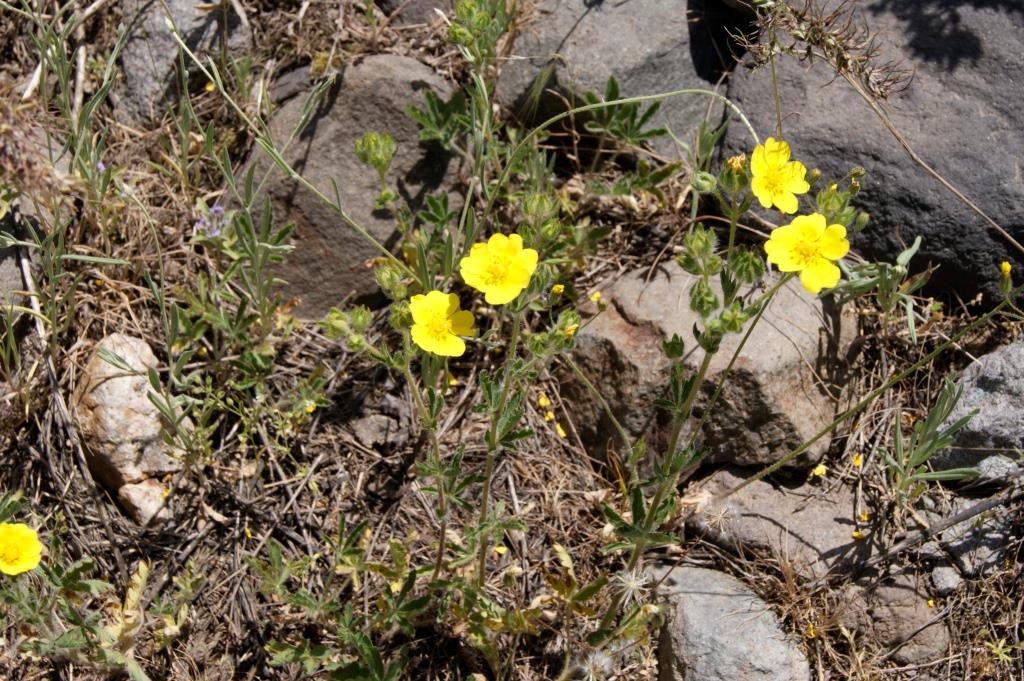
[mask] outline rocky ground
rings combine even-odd
[[[320,322],[333,308],[362,303],[373,309],[370,339],[389,339],[388,312],[372,268],[380,253],[316,196],[331,196],[383,246],[399,252],[405,242],[395,215],[377,205],[379,178],[354,156],[355,142],[368,130],[391,133],[398,150],[386,178],[414,211],[443,195],[454,212],[477,199],[465,161],[436,141],[425,141],[407,110],[431,92],[446,100],[466,83],[470,68],[446,39],[453,4],[440,0],[395,0],[361,3],[111,2],[65,6],[77,113],[99,89],[104,68],[115,69],[114,86],[96,114],[104,142],[87,168],[59,141],[64,131],[54,82],[33,80],[43,27],[0,4],[0,179],[18,188],[17,211],[6,213],[3,230],[25,239],[25,223],[45,233],[66,220],[66,252],[85,257],[60,262],[23,242],[0,252],[0,285],[11,307],[4,330],[4,392],[0,491],[21,491],[53,558],[93,557],[96,577],[114,585],[99,613],[123,612],[140,562],[149,565],[137,626],[104,646],[134,658],[153,679],[305,678],[301,664],[272,665],[274,642],[333,638],[322,623],[305,621],[258,568],[277,550],[303,589],[324,594],[332,577],[314,569],[350,529],[364,520],[366,561],[384,564],[403,550],[413,563],[428,564],[439,519],[415,465],[426,452],[406,379],[329,338]],[[910,291],[913,334],[902,314],[883,314],[876,300],[809,296],[794,280],[783,288],[741,349],[731,336],[708,372],[696,412],[706,459],[687,472],[670,531],[681,543],[648,553],[644,575],[666,618],[631,654],[594,663],[591,678],[707,681],[834,679],[1023,679],[1021,452],[1024,448],[1024,342],[1016,321],[980,326],[856,414],[848,411],[889,379],[916,364],[999,301],[999,261],[1024,271],[1024,8],[1015,0],[818,2],[809,25],[765,24],[741,0],[526,1],[503,47],[494,94],[499,120],[528,128],[616,78],[625,97],[692,88],[716,90],[735,102],[764,137],[776,127],[776,94],[757,45],[768,31],[829,33],[852,65],[839,77],[824,58],[775,60],[785,135],[807,166],[839,179],[854,165],[866,169],[857,203],[872,215],[850,258],[892,261],[919,235],[924,240],[909,269],[932,274],[925,289]],[[692,143],[701,123],[729,116],[718,99],[680,95],[664,100],[654,122],[672,131],[597,168],[584,122],[571,120],[543,142],[554,158],[553,182],[572,220],[603,237],[573,271],[571,301],[584,316],[569,361],[555,363],[525,395],[525,420],[533,431],[494,471],[494,493],[529,530],[509,529],[489,593],[496,603],[545,611],[543,628],[502,641],[515,649],[502,679],[557,679],[563,658],[586,639],[549,602],[553,575],[567,553],[581,584],[621,570],[624,556],[600,551],[609,541],[601,504],[620,502],[625,435],[663,448],[669,437],[656,409],[669,367],[661,343],[696,326],[688,301],[694,279],[675,262],[691,211],[689,154],[672,137]],[[270,350],[233,354],[224,340],[237,299],[199,300],[228,264],[203,245],[239,198],[226,187],[216,159],[225,157],[239,179],[251,170],[294,250],[273,268],[284,303],[261,340]],[[963,393],[945,423],[978,412],[927,464],[932,471],[977,467],[970,481],[926,484],[910,503],[898,493],[883,461],[895,427],[908,434],[927,414],[951,375]],[[388,630],[379,646],[409,651],[401,679],[494,678],[468,634],[441,614],[409,631]],[[501,364],[500,352],[479,351],[453,361],[440,442],[478,472],[485,461],[478,375]],[[24,653],[25,639],[0,606],[3,678],[102,678],[127,668],[74,649]],[[233,55],[235,71],[221,74],[242,105],[230,107],[207,74],[193,68],[185,86],[166,12],[196,55]],[[266,113],[268,133],[305,182],[285,172],[255,144],[246,121]],[[215,406],[182,419],[183,376],[197,367]],[[364,588],[347,586],[345,601],[370,612],[397,577],[378,570]],[[654,188],[606,190],[647,163],[680,165]],[[734,121],[712,152],[718,161],[753,146],[745,126]],[[239,386],[231,365],[265,357],[262,387]],[[168,299],[190,305],[204,325],[178,329],[164,312]],[[775,224],[755,207],[743,238],[758,244]],[[49,327],[31,313],[31,293],[60,307]],[[181,441],[200,433],[210,445],[193,459],[181,457]],[[763,479],[758,473],[810,440],[802,454]],[[170,637],[166,622],[183,602],[188,613]],[[119,58],[108,62],[121,28],[127,32]],[[701,412],[727,374],[717,408]],[[179,363],[186,340],[201,348]]]

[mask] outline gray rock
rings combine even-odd
[[[915,74],[906,90],[890,97],[886,106],[893,121],[919,155],[1019,241],[1024,240],[1024,183],[1020,181],[1019,164],[1024,148],[1024,3],[928,3],[915,0],[872,0],[861,4],[860,20],[881,40],[880,62],[892,59]],[[821,170],[826,178],[840,179],[856,164],[867,170],[858,204],[872,214],[871,223],[863,234],[854,237],[854,246],[868,256],[890,261],[919,234],[923,237],[922,247],[912,264],[920,271],[929,261],[940,266],[932,281],[938,287],[956,291],[966,299],[983,290],[989,302],[997,301],[998,262],[1008,258],[1020,271],[1024,259],[1016,249],[911,160],[862,99],[820,59],[812,67],[788,57],[777,60],[780,94],[785,118],[784,137],[791,142],[795,157]],[[729,93],[763,137],[775,133],[775,103],[770,71],[764,68],[752,72],[741,68],[730,78]],[[733,124],[726,138],[726,154],[751,150],[749,137],[742,125]]]
[[[84,444],[90,469],[100,483],[119,494],[119,498],[133,518],[152,518],[157,512],[152,504],[154,490],[162,487],[154,480],[141,487],[133,487],[120,494],[124,486],[147,482],[153,478],[180,471],[182,464],[176,451],[163,440],[164,422],[159,411],[148,398],[150,386],[146,371],[159,365],[147,342],[124,334],[112,334],[98,343],[85,368],[72,397],[71,410],[76,426]],[[116,355],[135,371],[129,373],[106,361],[100,354],[101,349]],[[192,427],[190,421],[183,426]]]
[[[965,369],[959,381],[963,391],[960,399],[949,418],[950,423],[975,410],[979,411],[956,436],[953,446],[935,455],[930,462],[939,469],[974,466],[991,459],[984,467],[988,479],[997,479],[1000,474],[1011,476],[1016,473],[1017,465],[1004,456],[992,456],[1000,452],[1015,457],[1024,447],[1024,340],[1017,340],[982,357]],[[1014,479],[1006,476],[1005,481]]]
[[[851,534],[857,527],[854,521],[854,494],[848,487],[838,487],[826,478],[822,483],[806,484],[796,488],[776,487],[764,481],[754,482],[722,501],[704,503],[687,521],[688,527],[702,534],[711,541],[732,550],[755,550],[776,558],[803,579],[817,579],[830,572],[840,571],[867,558],[876,546],[869,528],[860,528],[866,537],[858,542]],[[711,498],[738,486],[745,479],[728,470],[720,470],[701,483],[701,492]]]
[[[772,301],[732,368],[720,400],[704,427],[702,445],[711,449],[709,461],[756,465],[774,462],[828,425],[834,416],[834,403],[827,392],[842,383],[839,358],[844,357],[855,330],[852,318],[836,318],[794,281],[783,287]],[[661,341],[678,334],[690,349],[697,347],[691,332],[699,317],[689,309],[689,290],[695,279],[673,262],[662,267],[648,284],[646,269],[627,275],[604,293],[609,307],[579,332],[576,359],[632,436],[647,433],[652,444],[664,429],[649,423],[654,401],[665,396],[669,363],[661,349]],[[576,427],[599,454],[615,434],[608,418],[587,392],[580,389],[571,391],[579,406]],[[742,334],[728,334],[710,366],[699,407],[709,396],[741,340]],[[815,463],[829,445],[825,436],[789,465],[800,468]],[[703,355],[699,348],[686,362],[695,371]]]
[[[378,0],[377,4],[384,13],[390,16],[397,11],[392,20],[395,25],[430,24],[440,20],[437,10],[449,15],[453,7],[453,0]]]
[[[846,628],[855,630],[881,648],[878,652],[883,654],[892,652],[891,659],[899,664],[911,665],[931,663],[946,656],[951,640],[948,628],[936,609],[928,607],[928,596],[912,575],[902,574],[892,578],[874,577],[846,587],[840,596],[846,608],[839,619]]]
[[[969,578],[983,577],[999,566],[1005,549],[1013,542],[1013,521],[1006,507],[997,507],[988,513],[982,514],[946,529],[941,535],[941,540],[963,575]],[[950,516],[964,511],[979,502],[973,500],[959,498],[954,500]]]
[[[659,566],[650,571],[655,582],[662,580],[657,592],[669,601],[669,618],[662,630],[659,643],[659,681],[798,681],[811,678],[808,661],[792,636],[783,631],[779,619],[749,588],[731,576],[711,570],[693,567],[664,568]]]
[[[121,57],[123,72],[123,86],[117,93],[120,107],[134,121],[141,124],[158,119],[167,107],[176,101],[180,90],[180,75],[178,71],[178,45],[166,23],[169,17],[158,0],[121,0],[122,13],[129,33]],[[167,0],[169,14],[184,43],[201,59],[215,54],[220,50],[224,34],[228,37],[227,47],[233,51],[245,49],[251,44],[251,31],[244,26],[230,3],[225,3],[212,11],[205,11],[196,3],[189,0]],[[193,68],[185,56],[187,68]]]
[[[352,422],[351,426],[355,437],[364,447],[371,448],[393,441],[398,429],[398,421],[382,414],[370,414]]]
[[[156,480],[148,479],[138,483],[129,483],[121,486],[117,491],[117,497],[119,502],[136,523],[144,527],[162,524],[171,518],[171,509],[165,496],[165,486]]]
[[[932,569],[930,576],[935,593],[940,596],[947,596],[955,591],[962,584],[963,580],[958,570],[947,562],[944,561]]]
[[[523,27],[500,74],[497,90],[498,101],[530,119],[531,94],[548,87],[569,100],[587,91],[603,93],[609,76],[617,77],[623,96],[649,95],[685,88],[706,88],[717,81],[728,60],[729,50],[719,16],[728,9],[704,12],[703,3],[674,0],[631,0],[627,2],[594,2],[586,0],[540,0],[534,19]],[[665,100],[653,124],[668,125],[681,140],[689,141],[704,115],[710,100],[701,96],[682,96]],[[545,95],[539,103],[540,118],[565,108],[561,97]],[[674,153],[674,145],[668,137],[655,141],[655,146],[661,153]],[[535,81],[549,72],[549,77],[539,89]]]
[[[314,112],[306,126],[283,153],[284,158],[312,184],[329,197],[335,196],[331,180],[335,181],[344,210],[380,242],[392,247],[398,238],[396,217],[374,207],[379,190],[376,173],[359,162],[354,152],[356,140],[368,131],[391,133],[398,150],[386,179],[416,209],[429,194],[444,186],[451,158],[436,146],[419,144],[417,124],[403,113],[408,106],[422,103],[425,91],[432,90],[444,99],[450,95],[449,85],[426,66],[411,58],[378,54],[346,68]],[[364,299],[378,291],[367,261],[381,254],[310,191],[298,185],[257,151],[257,178],[269,167],[271,175],[265,189],[275,209],[275,220],[295,222],[296,228],[292,242],[295,249],[276,273],[287,282],[283,289],[285,296],[299,298],[298,315],[318,318],[351,294]],[[271,137],[280,148],[298,126],[307,98],[301,95],[285,102],[269,123]]]

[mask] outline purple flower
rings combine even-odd
[[[105,171],[107,167],[106,166],[102,161],[103,160],[98,160],[96,163],[96,170],[101,173],[105,172]]]
[[[210,215],[215,218],[220,218],[224,216],[225,211],[224,207],[216,203],[209,211]]]

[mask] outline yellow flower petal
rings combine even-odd
[[[846,256],[849,251],[850,245],[846,237],[847,232],[844,226],[836,224],[827,227],[820,240],[820,251],[821,255],[830,260],[837,260]]]
[[[528,286],[531,278],[536,269],[539,256],[536,250],[523,248],[522,236],[515,234],[509,235],[493,234],[486,243],[473,244],[469,256],[460,259],[460,273],[467,285],[485,294],[485,299],[489,304],[496,305],[504,304],[512,301]]]
[[[422,349],[435,355],[456,357],[464,354],[466,347],[465,343],[459,336],[474,336],[473,319],[471,312],[459,310],[459,300],[457,295],[436,291],[431,291],[425,295],[419,294],[410,298],[410,308],[414,323],[410,331],[413,342]]]
[[[35,530],[23,523],[0,523],[0,572],[13,576],[29,571],[37,567],[41,561],[43,547]]]
[[[842,274],[839,268],[827,259],[819,257],[814,260],[801,271],[800,278],[801,283],[807,291],[813,294],[819,293],[822,289],[836,287]]]

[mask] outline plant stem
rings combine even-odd
[[[416,408],[419,413],[423,428],[427,431],[431,445],[431,454],[435,465],[439,467],[441,461],[439,444],[435,426],[411,371],[410,362],[406,361],[402,366],[403,373],[413,397]],[[440,531],[437,554],[435,560],[431,581],[435,581],[439,575],[443,565],[443,559],[446,549],[446,538],[448,522],[448,507],[444,476],[439,473],[436,487],[438,498],[438,513],[440,517]]]
[[[653,525],[658,517],[657,511],[670,491],[676,487],[681,470],[661,481],[650,503],[644,522],[643,530],[635,543],[626,567],[626,571],[633,571],[637,566],[646,547],[646,536],[654,529]],[[696,396],[699,391],[715,353],[706,351],[693,383],[680,410],[675,414],[667,454],[670,457],[675,455],[683,426],[689,419]],[[615,618],[622,600],[622,592],[618,591],[614,596],[600,623],[600,629],[607,629]]]
[[[500,398],[491,415],[491,421],[487,439],[488,450],[485,465],[479,520],[480,527],[486,522],[490,503],[492,478],[497,454],[501,448],[498,439],[498,421],[506,405],[512,382],[510,368],[516,354],[520,333],[522,312],[515,312],[513,319],[513,329],[505,359],[505,368]],[[477,587],[483,587],[487,562],[488,534],[483,532],[480,538],[478,554]]]

